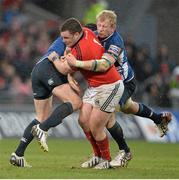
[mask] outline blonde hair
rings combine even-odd
[[[98,21],[99,20],[103,21],[107,19],[108,19],[111,24],[112,25],[116,25],[117,21],[117,16],[115,12],[111,10],[105,10],[101,11],[98,15],[97,13],[96,19]]]

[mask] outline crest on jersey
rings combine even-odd
[[[48,85],[50,85],[50,86],[54,84],[54,82],[52,78],[48,79]]]
[[[99,99],[95,99],[95,105],[99,106],[100,104],[100,103]]]

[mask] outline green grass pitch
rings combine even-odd
[[[125,179],[123,178],[132,179],[140,179],[138,178],[147,179],[159,179],[172,179],[179,178],[179,144],[165,143],[150,143],[143,141],[129,141],[129,144],[133,153],[133,158],[129,164],[127,168],[110,169],[106,170],[84,169],[80,169],[80,164],[88,158],[91,152],[89,144],[86,140],[75,140],[53,139],[49,138],[48,141],[49,149],[49,153],[44,153],[39,147],[35,140],[29,147],[25,155],[27,160],[33,167],[31,168],[21,168],[15,167],[9,164],[9,157],[11,153],[16,147],[18,143],[18,139],[6,139],[0,140],[0,178],[17,179],[15,178],[22,179],[20,178],[31,179],[35,178],[48,179],[93,179]],[[111,139],[110,144],[112,157],[114,157],[117,152],[117,146]]]

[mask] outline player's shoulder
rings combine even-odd
[[[86,37],[96,37],[95,33],[91,30],[89,28],[85,28],[84,26],[83,30]]]
[[[112,34],[111,39],[115,41],[116,40],[117,41],[118,40],[122,40],[123,39],[119,32],[116,31]]]
[[[124,42],[122,37],[116,30],[112,35],[110,39],[109,38],[109,43],[120,47],[123,46],[124,46]]]

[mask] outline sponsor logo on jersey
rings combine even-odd
[[[108,52],[109,52],[116,56],[117,58],[120,54],[121,50],[121,48],[114,45],[110,45],[109,50],[108,48]]]

